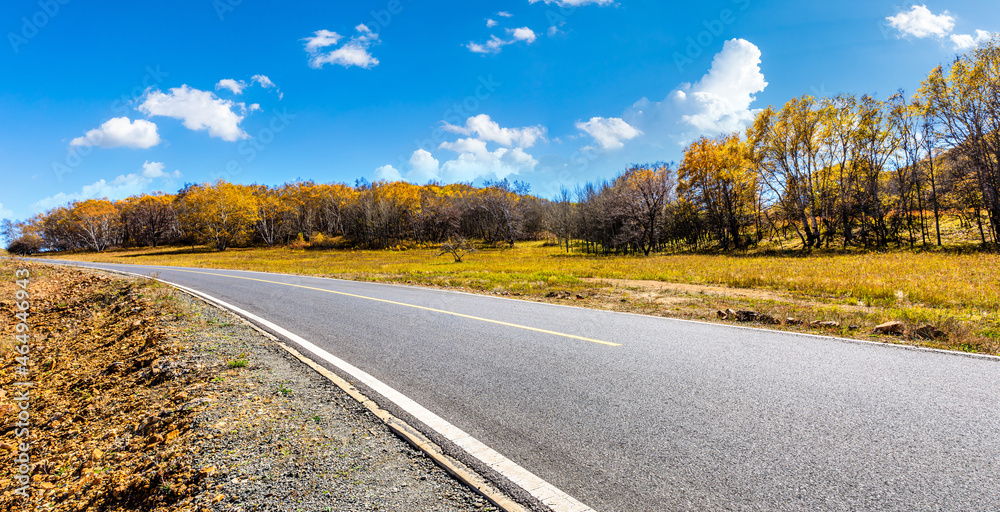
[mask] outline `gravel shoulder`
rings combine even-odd
[[[16,363],[12,350],[4,350],[0,379],[0,440],[8,461],[0,470],[0,510],[96,510],[329,511],[378,510],[472,511],[496,510],[487,500],[454,478],[390,431],[382,421],[346,393],[236,316],[155,282],[92,271],[29,265],[33,276],[33,358],[30,368],[37,385],[33,413],[31,493],[27,499],[16,494],[12,397]],[[9,261],[0,263],[0,305],[6,317],[12,316],[14,268]],[[12,336],[14,323],[5,318],[1,330],[6,340]]]

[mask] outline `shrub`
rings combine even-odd
[[[20,256],[27,256],[41,251],[41,241],[38,237],[27,235],[29,236],[23,236],[13,241],[8,245],[6,250],[10,253]]]

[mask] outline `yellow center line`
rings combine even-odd
[[[521,329],[567,338],[615,347],[622,346],[620,344],[537,328],[506,322],[448,311],[405,303],[325,289],[293,284],[246,277],[170,268],[171,271],[176,271],[246,280],[293,287],[330,293],[338,295],[407,307],[474,320]]]

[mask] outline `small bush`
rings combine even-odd
[[[40,252],[41,248],[41,241],[38,237],[32,236],[23,236],[9,243],[6,249],[9,253],[20,256],[28,256],[32,254]]]

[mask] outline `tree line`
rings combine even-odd
[[[103,250],[113,247],[151,247],[176,244],[208,244],[221,251],[233,246],[275,246],[340,236],[352,246],[380,249],[406,242],[439,243],[452,238],[465,237],[481,240],[485,243],[514,245],[516,241],[539,237],[543,230],[542,216],[545,201],[529,195],[526,184],[501,180],[476,187],[466,184],[420,186],[404,182],[359,182],[352,186],[336,183],[295,182],[278,186],[244,185],[220,181],[210,184],[188,184],[175,194],[143,194],[116,201],[93,199],[60,206],[22,222],[4,221],[2,228],[11,252],[36,252],[40,250]]]
[[[183,244],[209,244],[219,250],[248,245],[274,246],[337,237],[352,246],[379,249],[407,242],[437,244],[454,239],[475,239],[489,245],[513,246],[518,241],[551,237],[566,248],[606,254],[641,254],[680,249],[744,250],[767,240],[808,249],[833,246],[877,249],[893,246],[942,245],[941,224],[945,212],[978,233],[982,245],[1000,244],[1000,40],[995,39],[956,59],[949,67],[935,67],[912,97],[900,92],[882,101],[872,96],[841,95],[830,98],[798,97],[777,108],[762,109],[745,132],[697,140],[686,146],[681,163],[633,164],[613,180],[585,184],[549,200],[533,196],[526,184],[499,179],[474,188],[471,184],[417,184],[359,181],[353,185],[298,182],[274,186],[226,183],[189,184],[175,194],[144,194],[117,201],[93,199],[58,207],[21,222],[4,221],[0,227],[12,253]]]

